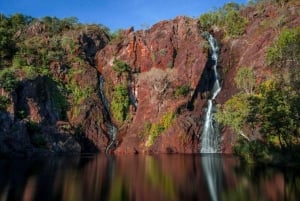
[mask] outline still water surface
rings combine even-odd
[[[245,201],[250,200],[257,201],[262,200],[279,201],[283,200],[292,201],[300,200],[300,171],[297,169],[257,168],[241,165],[237,159],[231,156],[211,155],[138,155],[112,156],[98,155],[96,156],[82,156],[54,157],[39,159],[18,159],[0,160],[0,201],[73,201],[174,201],[194,201],[198,200],[207,201]]]

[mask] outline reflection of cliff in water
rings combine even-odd
[[[56,157],[44,159],[26,160],[14,159],[6,160],[0,159],[0,200],[23,201],[63,201],[70,200],[74,201],[115,200],[134,200],[138,201],[157,200],[175,201],[188,200],[258,200],[284,200],[295,201],[299,198],[300,192],[296,185],[300,183],[300,174],[296,171],[288,169],[283,171],[271,168],[264,169],[260,168],[255,169],[249,166],[241,167],[235,158],[216,155],[212,157],[208,155],[163,155],[149,156],[133,155],[110,157],[101,155],[88,157]]]

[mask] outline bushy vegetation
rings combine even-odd
[[[240,67],[234,79],[236,84],[238,88],[242,89],[245,93],[250,94],[252,94],[255,87],[256,82],[254,72],[252,68],[250,67]]]
[[[147,148],[148,147],[151,147],[154,143],[156,138],[164,131],[171,126],[172,123],[175,116],[174,112],[167,112],[167,113],[163,115],[160,121],[152,124],[148,123],[146,124],[145,129],[145,135],[148,136],[146,143]]]
[[[247,21],[240,13],[240,7],[238,4],[234,3],[228,3],[221,8],[213,12],[207,13],[204,14],[199,17],[200,26],[203,31],[207,31],[208,30],[214,26],[220,27],[220,28],[224,29],[228,36],[232,37],[236,37],[243,34],[245,30],[246,24],[247,26]]]
[[[11,69],[5,69],[1,71],[0,72],[0,87],[7,91],[8,92],[12,92],[16,88],[18,81],[14,73]]]
[[[297,28],[283,30],[276,40],[267,51],[267,60],[269,64],[275,67],[284,68],[292,68],[299,67],[300,65],[300,27],[295,27]]]
[[[122,84],[120,85],[116,85],[114,88],[113,95],[113,99],[111,103],[111,111],[114,118],[120,123],[121,123],[127,119],[129,114],[128,112],[130,103],[128,92],[126,85],[122,85]]]
[[[216,115],[216,120],[222,124],[231,127],[235,132],[241,136],[235,146],[236,153],[242,156],[248,161],[254,161],[261,160],[267,162],[271,162],[273,153],[288,153],[294,156],[295,151],[300,145],[300,110],[299,103],[300,99],[299,86],[300,81],[299,48],[299,28],[284,30],[274,42],[267,50],[267,58],[272,67],[274,76],[257,85],[255,83],[255,76],[252,68],[247,68],[243,67],[239,69],[234,80],[241,92],[235,95],[221,106],[218,106],[219,109]]]
[[[177,87],[174,92],[175,98],[176,98],[187,96],[190,91],[190,89],[189,85],[185,84],[184,85]]]
[[[0,94],[0,111],[5,110],[6,110],[8,106],[10,103],[10,99],[4,96],[1,96]]]
[[[113,62],[113,70],[119,74],[117,75],[122,75],[124,73],[129,73],[131,70],[130,66],[126,63],[120,60],[116,59]]]

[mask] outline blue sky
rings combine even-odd
[[[0,0],[0,13],[7,15],[11,15],[16,13],[20,13],[37,18],[48,16],[61,18],[70,17],[77,17],[80,23],[91,23],[102,24],[108,27],[113,31],[119,29],[126,29],[132,26],[137,30],[138,29],[149,27],[162,20],[172,19],[180,15],[184,15],[192,17],[197,17],[202,13],[208,12],[220,7],[226,3],[231,2],[246,4],[248,0],[168,0]]]

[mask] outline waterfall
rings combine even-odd
[[[104,107],[103,111],[107,129],[107,133],[109,137],[110,141],[106,149],[106,153],[108,153],[110,149],[111,149],[113,145],[116,145],[117,129],[117,127],[112,123],[110,115],[109,104],[105,96],[103,90],[104,82],[104,78],[100,73],[99,75],[99,92],[100,98]]]
[[[214,81],[213,86],[210,92],[211,92],[211,97],[207,102],[207,106],[203,130],[202,133],[201,149],[201,153],[216,153],[220,152],[220,135],[217,123],[215,121],[213,118],[213,115],[215,107],[213,103],[214,100],[218,94],[221,90],[220,81],[219,75],[217,69],[218,59],[219,47],[216,40],[211,34],[205,33],[204,36],[206,38],[210,45],[210,54],[212,63],[212,67],[214,74]]]

